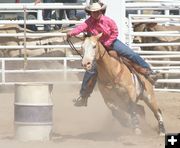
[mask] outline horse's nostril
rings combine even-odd
[[[87,61],[87,65],[90,65],[92,63],[88,62]]]
[[[84,67],[89,67],[91,64],[91,62],[83,62],[82,65]]]

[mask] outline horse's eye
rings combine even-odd
[[[84,49],[84,45],[81,45],[81,49]]]
[[[96,45],[93,45],[93,48],[96,48]]]

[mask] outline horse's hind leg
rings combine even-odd
[[[164,123],[161,111],[158,106],[157,104],[157,100],[154,94],[154,92],[151,96],[150,98],[150,94],[148,98],[148,95],[144,95],[144,100],[145,102],[154,114],[155,118],[157,119],[159,128],[159,133],[161,136],[165,135],[165,130]]]

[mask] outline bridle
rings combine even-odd
[[[82,58],[83,58],[82,54],[80,53],[74,45],[72,41],[71,42],[70,38],[67,38],[67,41],[70,46],[72,50],[76,51],[77,54]],[[96,46],[96,48],[98,48],[98,52],[100,53],[100,42],[97,41]],[[106,52],[106,49],[101,57],[100,55],[100,59],[102,59],[104,56]],[[105,48],[105,47],[104,46],[104,48]],[[97,46],[98,46],[98,47],[97,47]]]

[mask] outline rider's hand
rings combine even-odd
[[[67,35],[67,39],[73,36],[68,32]]]

